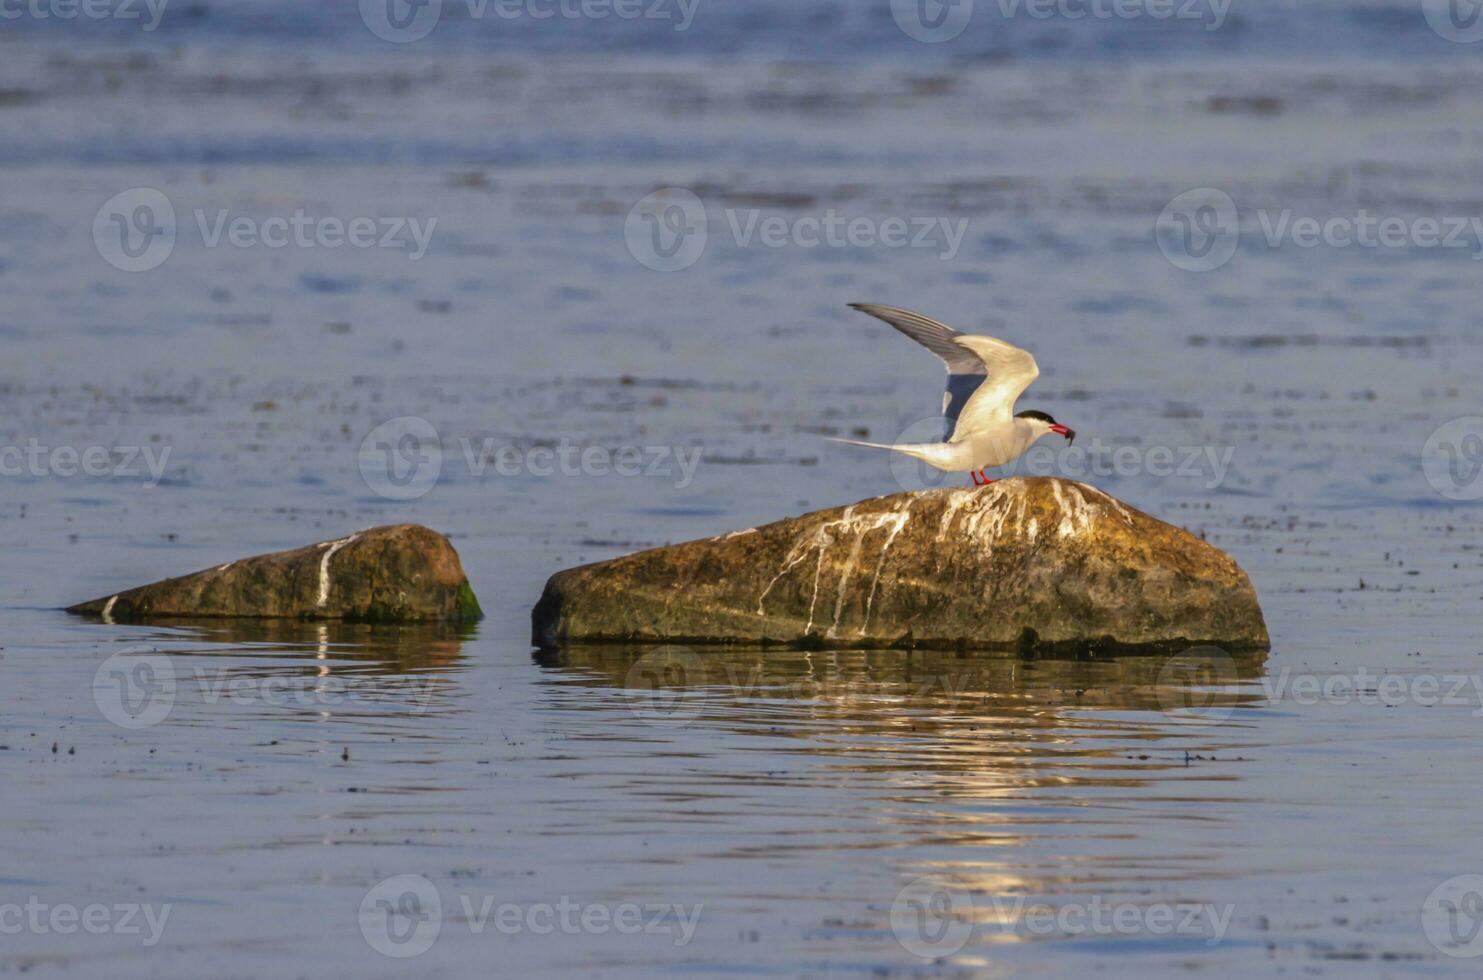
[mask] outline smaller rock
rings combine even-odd
[[[234,617],[398,623],[415,622],[471,622],[482,618],[482,612],[463,571],[456,551],[446,537],[420,525],[394,525],[374,528],[302,548],[234,561],[206,570],[144,586],[68,607],[69,613],[100,616],[108,622],[180,617]]]

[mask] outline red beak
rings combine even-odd
[[[1064,425],[1056,424],[1051,426],[1051,432],[1064,436],[1067,440],[1069,444],[1074,444],[1074,440],[1076,436],[1075,431]]]

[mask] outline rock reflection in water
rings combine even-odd
[[[838,928],[853,946],[901,947],[929,959],[948,957],[958,966],[986,966],[1001,958],[1004,944],[1040,937],[1013,911],[1088,895],[1114,896],[1133,907],[1188,898],[1180,887],[1165,891],[1146,870],[1192,846],[1183,831],[1146,836],[1139,817],[1151,805],[1193,809],[1218,798],[1226,810],[1241,803],[1236,766],[1259,755],[1266,655],[1198,647],[1173,654],[1091,659],[1029,658],[1003,653],[875,650],[797,651],[727,648],[585,646],[537,652],[534,659],[565,684],[610,690],[625,702],[659,772],[662,755],[704,759],[717,737],[742,736],[725,767],[756,793],[777,791],[824,794],[838,810],[829,830],[751,843],[727,855],[776,861],[800,849],[881,850],[891,883],[863,895],[859,917]],[[924,935],[958,937],[951,948],[920,940],[910,909],[916,901],[929,913]],[[1075,856],[1095,838],[1108,860],[1089,862]],[[1209,929],[1170,940],[1204,943]],[[701,795],[715,780],[700,779],[690,790]],[[599,696],[566,701],[575,710]]]
[[[168,717],[183,724],[220,725],[225,717],[240,722],[259,720],[329,722],[379,716],[429,716],[451,712],[458,689],[452,673],[464,668],[463,643],[473,636],[474,627],[426,625],[390,626],[284,620],[215,619],[209,620],[173,620],[143,628],[113,649],[99,669],[97,696],[106,716],[128,728],[151,727]]]
[[[1093,709],[1160,713],[1166,723],[1219,721],[1264,699],[1253,683],[1264,674],[1265,652],[1231,653],[1205,645],[1170,654],[1100,658],[1047,658],[988,651],[963,652],[876,650],[804,651],[735,647],[594,645],[539,651],[533,656],[542,667],[576,672],[595,685],[621,687],[638,710],[650,711],[661,721],[665,704],[719,705],[726,701],[795,701],[809,717],[831,717],[889,730],[936,717],[985,723],[997,718],[1036,728],[1068,725],[1068,713]]]
[[[138,643],[176,645],[187,641],[191,655],[240,657],[245,653],[279,662],[275,669],[297,669],[309,672],[330,673],[332,663],[342,663],[360,673],[394,674],[455,668],[463,658],[462,643],[475,635],[477,626],[433,624],[387,625],[354,624],[336,621],[308,622],[289,619],[212,619],[163,619],[140,629]],[[317,662],[313,667],[305,664],[306,656]]]

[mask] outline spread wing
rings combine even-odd
[[[986,336],[962,335],[957,342],[975,353],[987,368],[988,376],[962,407],[952,438],[960,439],[1007,422],[1012,418],[1015,403],[1022,393],[1039,375],[1038,366],[1030,353],[998,339]]]
[[[949,436],[963,409],[974,393],[984,382],[990,369],[976,353],[957,342],[963,334],[937,321],[907,310],[875,304],[848,304],[853,308],[882,320],[922,345],[941,359],[949,372],[942,410],[949,424]]]
[[[942,411],[950,423],[949,439],[975,431],[1012,417],[1014,404],[1025,389],[1039,376],[1038,366],[1030,353],[995,338],[964,334],[932,319],[907,310],[873,304],[849,304],[854,308],[883,320],[939,356],[946,364],[949,374]]]

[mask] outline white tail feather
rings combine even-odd
[[[971,467],[965,461],[964,450],[969,447],[946,443],[904,444],[890,445],[836,437],[824,437],[831,441],[864,447],[898,452],[923,461],[939,469],[950,471],[965,471]]]
[[[827,440],[839,443],[878,449],[893,450],[900,450],[907,447],[885,444],[881,444],[851,439],[836,437],[825,437]]]

